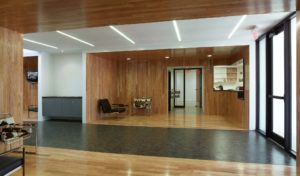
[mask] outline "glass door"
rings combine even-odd
[[[285,87],[286,83],[285,76],[286,78],[285,59],[285,33],[282,27],[276,34],[272,34],[271,43],[271,64],[268,64],[271,66],[270,71],[271,75],[270,76],[270,88],[268,94],[270,122],[270,129],[269,133],[271,138],[278,143],[284,146],[285,144],[285,127],[286,105],[286,93]]]
[[[177,108],[184,108],[185,106],[185,69],[174,69],[174,107]]]
[[[257,115],[256,130],[263,135],[279,144],[287,151],[296,156],[297,128],[296,130],[297,116],[296,114],[297,110],[297,104],[296,99],[297,95],[296,90],[297,85],[296,54],[296,21],[295,14],[293,14],[284,21],[278,26],[270,31],[259,39],[257,42],[257,71],[258,69],[257,78],[257,107],[256,105]]]

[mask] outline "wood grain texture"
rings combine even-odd
[[[298,0],[297,4],[297,8],[298,8],[296,19],[297,18],[297,54],[297,157],[297,167],[300,168],[300,134],[299,136],[300,132],[300,3]]]
[[[169,128],[187,128],[210,129],[233,130],[246,130],[242,128],[236,123],[232,123],[231,119],[224,116],[210,115],[203,114],[199,108],[193,107],[189,107],[185,109],[176,109],[172,111],[168,114],[144,115],[139,115],[118,117],[114,117],[104,118],[92,121],[91,123],[94,124],[112,125],[131,126],[156,127]]]
[[[22,57],[23,49],[23,41],[21,36],[19,33],[0,27],[0,97],[0,113],[8,113],[12,114],[16,121],[19,122],[22,120],[23,110],[23,55]]]
[[[87,84],[86,92],[87,92],[86,96],[87,102],[87,121],[90,121],[92,117],[95,118],[99,118],[101,115],[98,110],[98,100],[102,98],[107,98],[112,102],[110,103],[115,103],[117,90],[117,65],[116,60],[105,59],[107,54],[100,56],[98,56],[91,54],[87,58],[87,74],[86,72],[87,81],[86,86]]]
[[[26,175],[31,176],[66,176],[70,175],[83,176],[135,176],[159,176],[163,175],[176,176],[205,176],[209,175],[216,176],[239,176],[243,175],[248,176],[295,176],[300,173],[292,166],[243,163],[221,161],[205,160],[199,160],[175,158],[159,157],[145,156],[105,153],[73,150],[38,147],[38,155],[27,155],[25,164],[26,168]],[[11,176],[21,176],[22,172],[19,171]]]
[[[205,79],[205,83],[204,88],[205,92],[204,96],[205,104],[205,114],[212,115],[218,115],[227,117],[232,123],[236,123],[238,125],[242,128],[247,129],[249,125],[249,65],[249,49],[248,45],[243,47],[238,47],[231,50],[230,54],[226,55],[222,57],[216,58],[213,59],[213,65],[226,65],[233,64],[234,62],[243,58],[245,63],[245,99],[241,100],[237,98],[237,92],[227,91],[213,91],[213,71],[212,66],[210,69],[206,69],[204,77]]]
[[[245,101],[237,99],[237,92],[221,92],[213,91],[212,82],[212,66],[207,58],[207,54],[213,54],[217,64],[234,63],[232,62],[243,58],[249,63],[249,47],[241,46],[243,47],[202,48],[193,48],[181,49],[161,50],[139,51],[114,52],[108,53],[96,53],[88,55],[87,66],[87,115],[88,123],[101,117],[97,111],[97,106],[96,101],[100,98],[108,98],[119,103],[131,105],[133,98],[140,97],[151,97],[153,101],[153,114],[167,114],[167,109],[168,101],[167,97],[168,93],[167,86],[167,71],[168,67],[182,67],[193,66],[191,67],[201,66],[205,67],[204,72],[204,96],[205,114],[210,115],[214,115],[225,116],[229,118],[234,122],[240,125],[241,128],[248,129],[248,101],[249,97],[246,96]],[[107,78],[107,84],[96,83]],[[164,56],[170,56],[172,59],[165,59]],[[112,92],[103,92],[104,88]],[[100,74],[101,70],[106,74],[103,79],[104,74]],[[234,114],[230,112],[235,108]],[[132,58],[128,62],[126,58]],[[250,74],[246,69],[246,75]],[[109,65],[114,64],[116,67]],[[113,80],[113,84],[109,82]],[[100,91],[101,93],[96,93]]]
[[[123,1],[115,0],[79,0],[75,1],[71,0],[11,0],[1,2],[0,11],[0,26],[4,27],[24,33],[61,30],[64,29],[71,29],[89,27],[93,27],[122,24],[129,24],[164,21],[186,19],[190,19],[227,16],[231,16],[249,14],[257,14],[288,11],[295,11],[295,0],[222,0],[217,2],[209,0],[162,0],[158,1],[148,0],[127,0]]]
[[[36,56],[32,57],[24,57],[23,64],[23,108],[23,120],[37,120],[37,113],[35,112],[30,112],[30,117],[28,117],[28,107],[29,105],[33,105],[37,106],[38,104],[38,83],[32,83],[27,80],[27,73],[28,71],[32,71],[37,72],[38,70],[38,57]]]

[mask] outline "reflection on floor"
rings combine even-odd
[[[203,114],[200,108],[190,107],[184,108],[176,108],[168,114],[162,115],[145,115],[125,116],[115,115],[119,117],[107,117],[91,122],[94,124],[118,125],[131,126],[136,126],[157,127],[161,127],[184,128],[193,128],[216,129],[227,129],[242,130],[242,128],[237,125],[230,122],[221,116],[205,115]]]
[[[81,150],[110,153],[127,154],[154,156],[182,158],[209,160],[232,161],[237,162],[288,165],[295,165],[295,160],[282,149],[270,141],[253,131],[242,131],[198,129],[176,128],[137,127],[109,125],[98,125],[84,124],[73,122],[65,122],[47,121],[38,123],[38,138],[39,146],[60,148]],[[31,140],[27,141],[27,145],[35,145],[35,137]]]
[[[26,162],[26,175],[33,176],[59,176],[74,175],[79,176],[83,175],[94,176],[132,176],[136,175],[141,176],[149,176],[162,175],[171,176],[175,175],[188,176],[210,175],[217,176],[239,176],[243,175],[252,176],[296,176],[297,174],[296,167],[292,166],[258,164],[216,161],[197,160],[147,156],[125,155],[105,153],[70,150],[38,147],[38,155],[27,155]],[[21,170],[16,173],[11,176],[22,176]]]

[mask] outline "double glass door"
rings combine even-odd
[[[174,86],[173,84],[174,90],[174,106],[175,108],[196,107],[202,107],[202,72],[201,68],[176,68],[173,73],[174,75]]]
[[[262,37],[257,42],[257,68],[258,72],[257,73],[257,121],[256,127],[257,131],[279,144],[288,151],[294,154],[296,153],[296,140],[297,136],[296,129],[296,96],[297,98],[296,89],[297,84],[296,81],[297,74],[296,65],[296,18],[291,18]]]

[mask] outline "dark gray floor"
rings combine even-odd
[[[295,159],[285,152],[275,144],[253,131],[249,132],[241,131],[215,130],[193,129],[163,128],[142,127],[99,125],[87,125],[76,122],[68,122],[49,121],[38,123],[38,145],[40,146],[92,151],[113,153],[171,157],[197,159],[230,161],[239,162],[290,165],[295,165]],[[27,145],[35,145],[34,138],[27,140]]]

